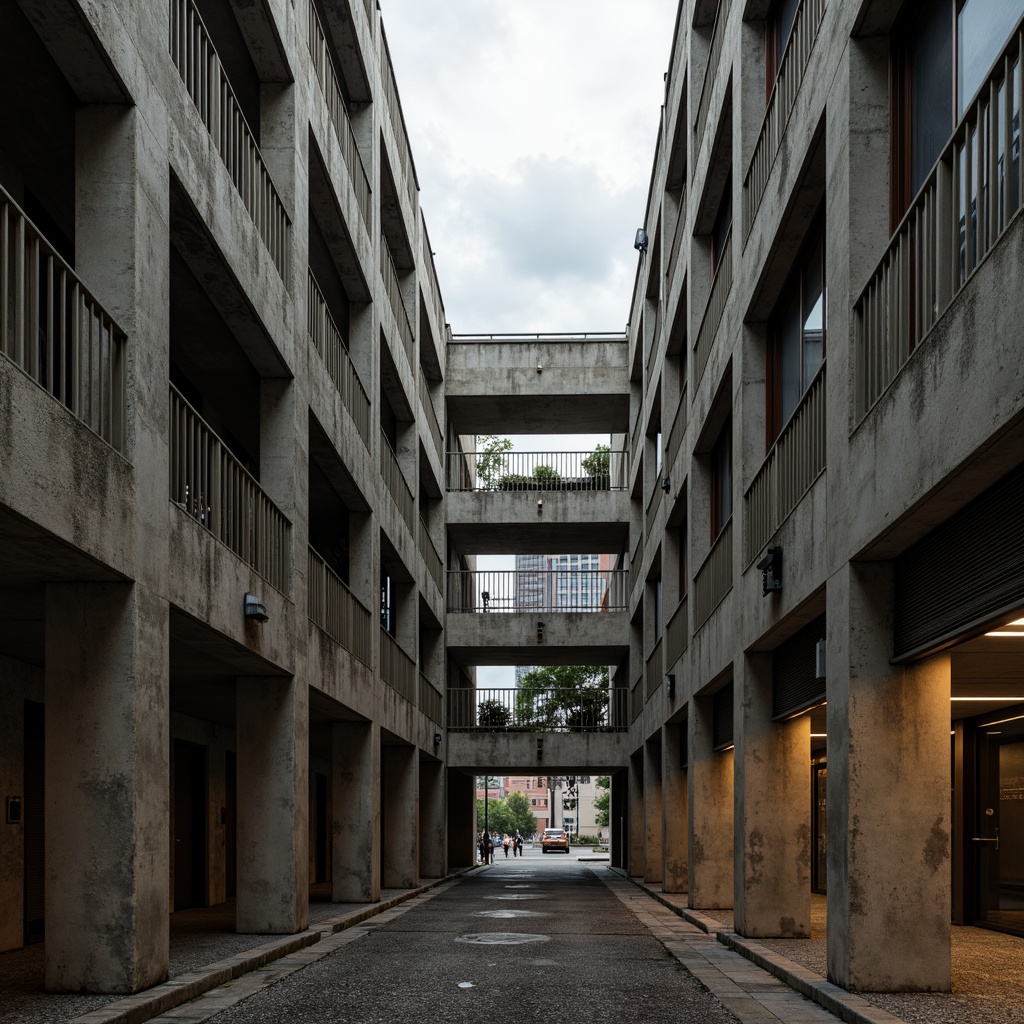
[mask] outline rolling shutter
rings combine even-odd
[[[772,702],[772,715],[774,720],[784,719],[821,703],[826,697],[826,679],[816,677],[816,643],[825,637],[826,618],[822,615],[778,647],[773,653]]]
[[[712,746],[715,751],[725,749],[733,744],[733,683],[729,682],[712,696]]]

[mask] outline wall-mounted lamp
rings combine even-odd
[[[543,510],[543,498],[538,496],[537,502],[537,506],[538,514],[542,514]]]
[[[666,693],[669,699],[675,698],[676,682],[675,674],[670,673],[666,675]]]
[[[765,554],[756,564],[756,568],[762,572],[762,593],[765,597],[770,593],[782,590],[782,551],[781,547],[768,548]]]
[[[248,619],[252,619],[260,623],[266,622],[269,618],[265,606],[256,595],[247,592],[244,599],[244,617]]]
[[[543,621],[537,621],[537,642],[538,644],[543,642],[545,629],[545,625]]]
[[[815,678],[820,679],[826,678],[826,642],[824,638],[816,642],[815,649],[815,665],[816,669]]]
[[[670,477],[666,476],[661,482],[661,489],[667,493],[670,491],[671,485]]]
[[[538,364],[536,370],[538,374],[542,374],[543,368],[542,364]]]
[[[636,232],[634,243],[634,248],[639,251],[642,255],[646,253],[648,248],[648,236],[646,232],[643,228],[639,228]]]
[[[442,741],[442,734],[438,732],[433,735],[433,740],[435,747],[440,745]]]

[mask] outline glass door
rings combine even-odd
[[[977,923],[1024,935],[1024,714],[980,725],[978,729],[978,794],[975,830],[972,840],[977,852],[978,880]]]

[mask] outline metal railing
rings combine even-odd
[[[96,434],[122,454],[126,444],[126,335],[6,192],[0,188],[0,351]]]
[[[411,535],[414,529],[414,511],[415,505],[413,493],[401,472],[397,458],[385,433],[381,429],[380,436],[380,474]]]
[[[627,571],[607,569],[523,569],[503,571],[448,571],[448,612],[582,612],[595,613],[626,610],[627,605]]]
[[[694,631],[698,629],[704,624],[732,587],[733,568],[732,547],[732,519],[722,529],[705,560],[695,576],[693,589],[695,602],[694,619]]]
[[[733,234],[731,230],[723,248],[719,264],[713,281],[694,347],[694,381],[699,384],[708,361],[714,340],[718,330],[733,281],[732,238]]]
[[[412,704],[416,706],[418,698],[418,674],[415,661],[405,652],[384,628],[380,626],[380,675],[381,679]]]
[[[323,362],[342,399],[343,404],[349,413],[365,445],[369,448],[371,413],[370,401],[356,371],[343,338],[328,308],[311,270],[308,274],[308,300],[307,304],[308,332],[316,350]]]
[[[645,701],[644,698],[644,690],[643,677],[642,675],[634,681],[630,690],[630,722],[634,721],[639,717],[642,712]]]
[[[380,271],[406,356],[410,367],[416,366],[413,328],[405,307],[398,275],[386,240],[382,234],[380,242]]]
[[[1018,25],[977,96],[968,107],[931,172],[892,237],[883,258],[855,303],[856,416],[862,419],[887,388],[1007,226],[1022,202],[1020,156],[1020,124],[1024,87],[1020,61],[1024,40],[1024,22]]]
[[[170,0],[170,54],[189,93],[214,141],[216,147],[245,206],[283,279],[288,280],[290,255],[290,221],[222,65],[193,0]]]
[[[314,3],[310,0],[308,7],[308,45],[314,69],[326,101],[329,115],[347,168],[349,172],[362,219],[368,233],[371,229],[372,218],[371,191],[369,181],[357,147],[348,112],[329,51],[329,44]]]
[[[825,468],[826,444],[825,368],[823,364],[756,474],[745,495],[745,518],[744,559],[748,565],[758,554]]]
[[[809,61],[810,55],[817,37],[827,0],[801,0],[768,104],[758,138],[744,180],[743,200],[744,220],[744,239],[748,238],[758,211]]]
[[[666,472],[670,472],[675,463],[685,432],[688,421],[687,385],[685,381],[679,395],[679,399],[669,436],[667,448]]]
[[[644,683],[645,702],[651,698],[662,684],[664,672],[663,661],[663,639],[659,638],[645,664]]]
[[[687,609],[688,605],[687,596],[684,595],[672,616],[669,620],[665,632],[665,671],[670,670],[684,653],[688,646],[689,638]]]
[[[644,551],[644,538],[642,532],[638,532],[637,540],[630,558],[629,569],[629,594],[632,594],[637,584],[642,567]]]
[[[415,211],[417,186],[409,142],[386,38],[382,30],[382,44],[380,48],[380,65],[385,101],[397,146],[401,166],[401,170],[411,206]]]
[[[627,692],[624,688],[608,687],[530,689],[504,688],[448,689],[448,729],[454,731],[507,731],[572,733],[594,731],[612,732],[627,730],[626,713]]]
[[[256,480],[240,463],[198,413],[172,385],[170,389],[170,453],[169,468],[170,500],[209,531],[273,586],[284,594],[289,592],[291,524],[265,493]]]
[[[436,548],[431,537],[427,526],[420,516],[418,522],[418,547],[429,574],[436,585],[439,593],[444,594],[444,572],[443,561]]]
[[[372,615],[352,593],[344,582],[313,548],[308,548],[308,574],[307,578],[308,616],[311,621],[368,667],[372,667]]]
[[[497,453],[449,452],[447,458],[448,489],[455,491],[569,491],[624,490],[627,486],[625,468],[628,457],[626,452],[608,452],[607,468],[597,459],[597,472],[594,463],[589,463],[590,471],[584,467],[584,461],[596,457],[594,452],[510,452]]]
[[[422,374],[419,379],[419,396],[421,405],[424,411],[429,430],[439,457],[444,453],[444,438],[430,394]]]
[[[439,725],[443,725],[443,696],[431,683],[427,677],[421,672],[418,676],[418,709],[432,721]]]
[[[694,154],[699,151],[703,138],[709,111],[713,83],[719,67],[724,38],[724,32],[730,9],[730,0],[720,0],[716,14],[708,57],[699,100],[694,128],[695,139]]]

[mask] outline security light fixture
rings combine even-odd
[[[762,572],[762,593],[765,597],[770,593],[780,591],[782,587],[782,551],[781,547],[768,548],[765,554],[756,564],[756,568]]]
[[[816,669],[815,678],[820,679],[826,678],[826,644],[824,639],[820,639],[815,646],[815,665]]]
[[[538,644],[543,642],[545,629],[545,625],[543,621],[537,621],[537,642]]]
[[[259,597],[251,593],[246,593],[244,600],[244,614],[245,618],[254,620],[262,624],[269,619],[265,606],[261,601]]]
[[[661,489],[667,493],[670,491],[671,485],[670,477],[666,476],[661,482]]]
[[[440,746],[442,739],[442,734],[438,732],[434,734],[433,739],[435,746]]]
[[[537,506],[538,514],[542,514],[543,510],[543,498],[538,496],[537,502]]]
[[[675,674],[670,673],[666,675],[666,693],[668,698],[673,699],[675,696],[675,691],[676,679]]]
[[[634,243],[634,248],[639,251],[642,255],[646,254],[648,247],[648,236],[646,232],[643,228],[638,228],[636,232]]]

